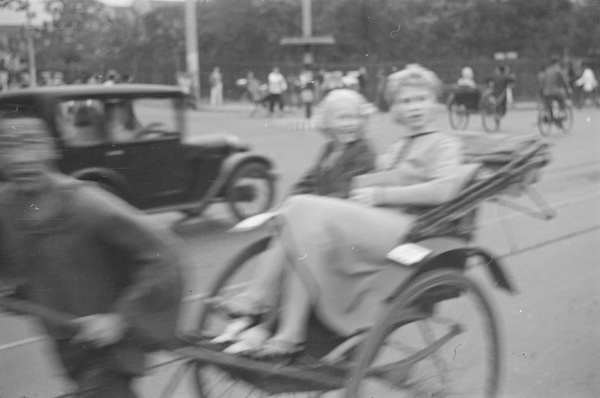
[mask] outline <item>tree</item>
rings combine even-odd
[[[300,28],[300,9],[299,2],[291,0],[268,1],[246,0],[222,0],[199,4],[199,33],[200,59],[218,62],[250,62],[279,61],[285,56],[278,42],[282,37],[298,35]]]
[[[83,71],[96,69],[103,60],[106,54],[105,36],[109,34],[113,26],[105,6],[97,0],[45,0],[46,12],[50,15],[51,20],[43,30],[37,47],[39,60],[48,68],[56,69],[73,68]]]

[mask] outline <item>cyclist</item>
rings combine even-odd
[[[561,112],[565,110],[565,103],[567,96],[571,94],[572,92],[568,79],[562,67],[559,57],[555,55],[551,57],[551,63],[540,76],[541,93],[544,105],[552,120],[556,120],[560,124],[562,120],[558,120],[558,115],[553,115],[552,103],[555,99],[559,104]]]

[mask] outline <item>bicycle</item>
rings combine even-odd
[[[551,107],[547,107],[544,101],[539,102],[538,105],[537,126],[539,131],[542,136],[546,136],[550,134],[552,127],[556,127],[565,134],[571,133],[574,123],[574,113],[573,106],[570,99],[566,99],[561,106],[561,105],[558,99],[551,99]]]

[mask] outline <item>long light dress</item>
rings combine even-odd
[[[404,205],[384,205],[377,207],[368,207],[351,201],[312,195],[301,195],[290,198],[284,206],[279,221],[281,232],[264,254],[262,271],[245,294],[253,300],[267,304],[273,297],[273,287],[281,282],[286,269],[297,272],[308,290],[317,316],[327,326],[340,335],[348,335],[368,327],[373,323],[382,307],[381,303],[408,275],[411,270],[386,260],[386,254],[403,241],[417,216],[408,210],[411,205],[424,206],[439,204],[449,200],[458,192],[460,181],[458,170],[462,162],[462,144],[458,139],[442,132],[433,132],[400,140],[378,158],[378,169],[392,175],[382,193],[388,203],[400,203]],[[283,287],[281,294],[286,295]]]

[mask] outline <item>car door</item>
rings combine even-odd
[[[104,112],[109,145],[104,152],[104,159],[106,166],[122,174],[126,179],[130,188],[130,202],[142,209],[147,209],[177,205],[183,201],[186,191],[184,168],[185,162],[185,151],[180,141],[180,133],[181,125],[175,101],[170,98],[144,98],[130,99],[106,99]]]

